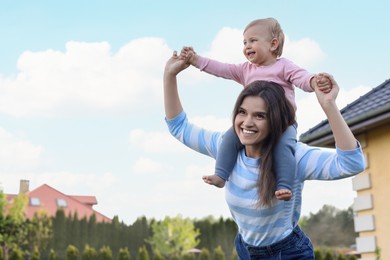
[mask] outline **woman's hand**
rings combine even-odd
[[[335,101],[338,95],[339,91],[339,87],[337,83],[334,79],[332,75],[325,73],[321,73],[317,76],[322,77],[326,77],[330,82],[330,90],[326,92],[325,92],[318,88],[315,88],[315,92],[318,100],[323,109],[327,109],[325,108],[330,105],[335,105]]]
[[[175,76],[185,69],[189,67],[191,65],[182,59],[178,56],[176,51],[174,51],[172,56],[166,63],[165,70],[165,72],[166,76],[168,74],[171,76]]]
[[[179,94],[177,88],[177,75],[182,71],[187,68],[191,64],[187,64],[185,60],[180,59],[180,58],[174,50],[172,57],[167,61],[165,66],[163,83],[164,87],[163,86],[164,92],[164,102],[165,114],[167,119],[171,119],[175,117],[183,111],[181,103]]]

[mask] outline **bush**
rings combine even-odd
[[[196,258],[194,254],[188,253],[186,253],[182,255],[181,260],[196,260]]]
[[[96,250],[94,249],[96,248],[90,247],[87,243],[84,248],[83,254],[82,256],[82,260],[97,260],[98,258],[98,254]]]
[[[9,260],[24,260],[23,254],[21,250],[16,246],[14,246],[11,251],[9,255]]]
[[[99,255],[98,259],[101,260],[112,260],[113,258],[112,252],[110,248],[111,247],[105,246],[104,246],[100,249],[99,254]]]
[[[120,248],[119,251],[118,256],[118,260],[130,260],[131,258],[130,252],[129,251],[127,247],[123,248]]]
[[[222,249],[221,246],[218,246],[218,247],[214,249],[213,258],[213,260],[224,260],[226,259],[225,254]]]
[[[55,251],[53,250],[55,249],[51,249],[49,253],[49,260],[58,260],[58,257]]]
[[[31,257],[31,260],[40,260],[40,253],[37,247],[34,247],[34,249],[33,253]]]
[[[149,260],[150,258],[149,254],[145,246],[144,246],[140,248],[139,247],[137,258],[135,259],[140,260]]]
[[[211,260],[211,258],[209,250],[206,248],[202,248],[201,252],[200,252],[198,260]]]
[[[78,260],[79,250],[73,245],[68,245],[66,252],[66,260]]]
[[[161,254],[159,250],[157,250],[154,252],[153,259],[154,260],[165,260],[165,257]]]

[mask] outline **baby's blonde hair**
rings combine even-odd
[[[280,57],[282,54],[284,42],[284,34],[282,29],[279,23],[276,19],[272,18],[266,18],[264,19],[260,19],[254,20],[247,25],[244,31],[244,32],[249,28],[255,25],[259,25],[263,26],[267,29],[269,33],[270,39],[271,41],[274,37],[278,40],[279,44],[277,48],[273,51],[273,54],[277,56],[275,57]]]

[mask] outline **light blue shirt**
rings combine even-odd
[[[359,143],[356,149],[345,151],[338,149],[332,149],[312,147],[298,142],[295,153],[297,164],[294,181],[292,186],[293,198],[289,201],[282,201],[274,199],[271,207],[258,207],[257,202],[259,197],[256,184],[259,177],[259,167],[262,160],[246,157],[244,150],[239,153],[237,161],[229,180],[225,185],[225,198],[232,216],[238,226],[239,232],[246,243],[256,246],[266,246],[281,240],[291,233],[298,222],[300,216],[302,200],[302,191],[305,180],[333,180],[345,178],[356,175],[365,169],[363,154]],[[181,142],[192,149],[215,159],[223,137],[223,133],[206,130],[188,122],[186,114],[183,112],[171,120],[166,120],[171,134]]]

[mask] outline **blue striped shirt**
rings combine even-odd
[[[273,200],[271,207],[257,207],[258,196],[256,184],[259,177],[259,167],[261,159],[257,159],[246,157],[244,150],[239,153],[236,164],[231,175],[225,186],[225,198],[233,219],[237,223],[239,232],[246,243],[256,246],[266,246],[281,240],[291,233],[298,222],[300,215],[302,200],[302,191],[305,180],[335,180],[353,176],[364,170],[364,159],[360,144],[356,149],[345,151],[338,149],[330,149],[313,147],[297,142],[295,155],[297,164],[294,182],[292,186],[293,198],[289,201]],[[168,125],[170,133],[182,143],[194,150],[211,157],[215,159],[223,137],[221,132],[210,131],[189,123],[186,114],[183,112],[174,118],[166,121]]]

